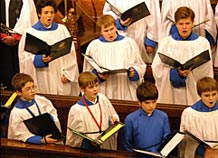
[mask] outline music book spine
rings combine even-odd
[[[100,138],[101,141],[104,141],[111,136],[121,128],[124,126],[120,124],[119,124],[117,125],[111,130]]]

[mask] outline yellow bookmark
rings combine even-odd
[[[17,95],[17,93],[15,91],[10,97],[5,104],[4,108],[5,107],[8,107],[12,104],[15,99]]]

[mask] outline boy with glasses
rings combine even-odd
[[[34,144],[38,144],[55,143],[59,141],[57,139],[53,139],[51,134],[44,136],[35,135],[28,130],[23,121],[31,118],[45,113],[49,113],[58,129],[61,131],[61,128],[59,120],[57,115],[57,111],[53,105],[49,100],[42,96],[36,95],[36,87],[32,78],[32,77],[27,74],[21,73],[16,73],[12,79],[12,84],[14,89],[19,97],[18,101],[17,102],[11,111],[9,119],[8,134],[8,138]]]

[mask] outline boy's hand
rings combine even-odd
[[[131,77],[129,78],[134,77],[135,73],[134,67],[133,69],[132,66],[129,70],[129,77]]]
[[[110,119],[110,123],[113,124],[117,121],[119,120],[115,117],[113,117]]]
[[[192,68],[190,68],[186,70],[182,70],[181,67],[178,67],[178,72],[181,77],[187,77],[189,73],[190,73]]]
[[[59,140],[51,138],[52,136],[52,134],[48,134],[50,135],[46,135],[46,136],[42,138],[41,142],[44,144],[52,144],[57,142]]]
[[[62,83],[64,84],[69,82],[69,80],[64,76],[66,75],[62,75],[61,80]]]
[[[109,73],[98,73],[98,77],[104,80],[107,80],[109,76]]]
[[[150,54],[154,52],[154,48],[150,46],[146,46],[146,50],[147,54]]]
[[[123,18],[120,18],[120,24],[123,26],[129,26],[131,24],[132,20],[131,18],[127,18],[124,22],[124,20],[121,19]]]
[[[51,61],[52,57],[44,55],[42,55],[42,59],[44,63],[47,63]]]

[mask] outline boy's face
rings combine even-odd
[[[53,7],[51,6],[47,6],[43,8],[42,7],[41,14],[39,14],[40,20],[41,23],[46,27],[52,26],[51,25],[55,15],[55,11]]]
[[[111,26],[106,27],[102,26],[101,29],[101,33],[104,38],[108,41],[111,42],[115,40],[117,36],[116,30],[117,32],[116,26],[113,24],[109,25]]]
[[[201,97],[202,101],[209,109],[214,107],[215,104],[218,98],[217,99],[218,95],[218,93],[215,89],[214,91],[202,92]]]
[[[86,88],[81,88],[81,91],[83,91],[86,98],[91,101],[94,102],[98,94],[99,83],[97,81],[96,83],[88,85]]]
[[[148,115],[152,114],[156,107],[157,101],[158,100],[145,100],[147,101],[139,102],[139,104],[146,113]]]
[[[36,87],[33,82],[27,82],[22,89],[20,93],[20,91],[17,91],[17,93],[21,98],[22,100],[27,101],[32,101],[34,99],[36,92]]]
[[[192,31],[193,23],[193,22],[190,17],[183,19],[179,19],[176,24],[176,26],[178,30],[180,36],[184,39],[188,38],[190,35]]]

